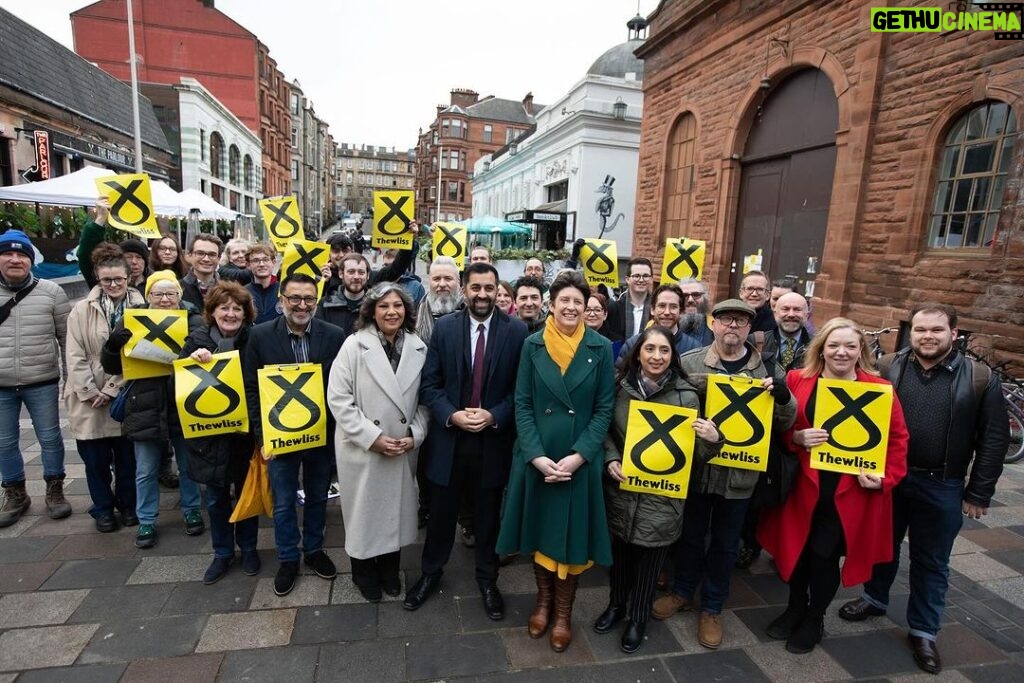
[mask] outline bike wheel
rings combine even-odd
[[[1007,403],[1010,437],[1007,451],[1004,462],[1007,463],[1015,463],[1024,458],[1024,410],[1022,410],[1012,403]]]

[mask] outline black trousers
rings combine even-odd
[[[612,534],[612,552],[613,562],[610,572],[610,603],[614,605],[623,605],[627,607],[626,615],[629,620],[638,623],[645,623],[649,621],[658,575],[671,546],[646,547],[630,544]]]
[[[496,582],[498,574],[498,559],[495,550],[500,521],[500,511],[503,488],[481,488],[481,453],[470,448],[457,445],[449,485],[444,487],[430,481],[430,515],[421,563],[422,572],[426,575],[437,575],[441,573],[449,558],[454,541],[461,502],[464,495],[471,491],[474,498],[473,513],[476,541],[475,548],[476,578],[481,587],[492,585]]]
[[[803,551],[791,576],[789,583],[790,594],[788,606],[799,609],[807,604],[810,614],[823,615],[837,592],[840,584],[840,559],[843,553],[842,546],[837,547],[828,555],[821,555],[814,551],[812,545],[809,541]]]
[[[352,576],[353,581],[356,585],[364,588],[379,587],[381,582],[389,579],[397,580],[399,576],[400,564],[400,550],[375,557],[364,559],[351,558]]]

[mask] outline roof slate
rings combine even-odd
[[[131,88],[4,9],[0,8],[0,83],[24,92],[115,131],[133,136]],[[158,122],[148,98],[139,95],[141,137],[145,143],[165,151],[172,151]]]
[[[490,97],[467,107],[466,111],[470,117],[504,121],[516,123],[529,124],[533,123],[534,118],[527,113],[521,101]],[[534,104],[534,111],[539,113],[546,105]]]

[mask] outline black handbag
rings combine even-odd
[[[769,451],[766,469],[760,476],[754,490],[751,501],[751,505],[756,508],[771,507],[778,507],[785,503],[800,467],[798,456],[789,451],[785,445],[780,434],[773,434]]]
[[[110,418],[118,422],[123,422],[126,416],[128,400],[132,387],[133,389],[134,380],[123,385],[117,396],[111,403],[109,409]]]

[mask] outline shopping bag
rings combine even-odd
[[[229,520],[232,523],[262,514],[268,517],[273,517],[273,503],[266,460],[256,450],[251,459],[249,469],[244,485],[237,504]]]

